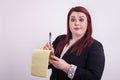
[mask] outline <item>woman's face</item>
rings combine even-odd
[[[69,24],[70,30],[72,34],[72,38],[75,37],[83,37],[87,29],[87,24],[88,26],[87,19],[87,18],[85,14],[81,12],[72,12],[69,19]]]

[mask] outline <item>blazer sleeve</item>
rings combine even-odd
[[[105,59],[103,47],[101,43],[97,41],[95,41],[89,48],[88,59],[87,57],[86,66],[84,69],[78,66],[76,70],[75,75],[73,80],[101,80],[102,74],[104,69]]]

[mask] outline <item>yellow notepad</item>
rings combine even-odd
[[[49,56],[51,52],[51,50],[46,50],[34,49],[33,51],[32,58],[32,62],[31,75],[41,77],[47,78],[48,76],[48,68],[49,60]]]

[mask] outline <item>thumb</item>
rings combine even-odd
[[[54,60],[59,61],[59,58],[53,55],[51,55],[51,58]]]

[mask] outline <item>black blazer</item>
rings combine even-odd
[[[69,49],[62,58],[63,59],[67,62],[67,63],[76,65],[77,67],[74,78],[71,80],[99,80],[101,79],[104,68],[105,60],[104,52],[102,44],[96,40],[94,40],[94,41],[89,47],[85,47],[82,52],[80,56],[78,56],[74,53],[69,53]],[[70,78],[68,78],[66,73],[60,70],[55,68],[53,65],[49,65],[49,68],[52,68],[52,73],[50,79],[51,80],[70,80]],[[61,35],[63,36],[58,36],[53,43],[54,50],[55,48],[56,50],[56,47],[59,42],[61,38],[65,37],[65,35]],[[58,57],[60,57],[60,54],[55,55]]]

